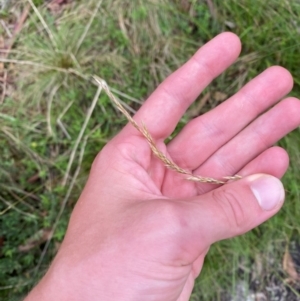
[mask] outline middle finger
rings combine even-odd
[[[173,160],[180,166],[189,170],[194,170],[210,157],[210,156],[231,139],[260,114],[273,105],[291,90],[293,83],[290,73],[285,69],[278,66],[269,68],[252,80],[237,93],[225,102],[220,105],[213,110],[189,122],[179,134],[168,144],[168,151]]]

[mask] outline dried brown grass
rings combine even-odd
[[[184,169],[179,166],[172,160],[159,150],[153,138],[149,132],[145,124],[143,124],[140,127],[137,123],[130,115],[113,94],[110,90],[106,82],[97,76],[93,76],[94,79],[99,87],[101,87],[106,93],[109,98],[115,105],[118,109],[137,130],[144,136],[148,143],[150,147],[152,152],[158,159],[162,161],[167,168],[176,172],[180,174],[185,175],[187,180],[197,182],[215,184],[225,184],[229,181],[241,179],[241,176],[237,175],[224,177],[223,180],[220,180],[209,177],[205,177],[193,174],[189,171]]]

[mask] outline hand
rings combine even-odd
[[[47,274],[26,300],[164,300],[189,300],[195,279],[201,271],[204,258],[211,244],[217,241],[245,233],[273,216],[280,208],[284,199],[284,191],[279,178],[284,174],[288,166],[288,156],[284,150],[272,145],[300,124],[300,102],[294,98],[288,98],[276,103],[291,90],[293,81],[289,72],[280,67],[271,67],[255,78],[233,96],[210,112],[189,122],[183,129],[167,146],[163,141],[171,134],[182,115],[206,86],[236,60],[241,48],[239,39],[231,33],[222,33],[201,48],[188,62],[166,79],[148,99],[134,118],[139,124],[144,123],[156,142],[158,147],[180,166],[198,175],[218,178],[238,174],[244,179],[218,187],[214,185],[189,182],[181,175],[167,169],[152,153],[144,137],[130,123],[102,150],[94,161],[88,181],[73,212],[65,239]]]

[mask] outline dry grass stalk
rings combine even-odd
[[[77,138],[73,149],[71,153],[66,172],[63,179],[62,184],[63,188],[67,183],[72,165],[76,155],[76,152],[78,148],[83,136],[89,121],[95,108],[101,92],[102,90],[102,88],[99,84],[98,89],[94,97],[91,105],[88,110],[86,114],[86,117],[83,124],[79,134]]]
[[[53,35],[47,24],[36,6],[33,2],[32,0],[28,0],[29,3],[33,9],[43,26],[49,37],[54,47],[54,49],[57,49],[57,45]]]
[[[208,177],[204,177],[192,174],[191,172],[184,169],[180,167],[163,153],[158,149],[151,135],[143,123],[141,127],[137,123],[130,115],[112,93],[109,88],[105,81],[100,78],[94,75],[93,77],[99,87],[101,87],[106,93],[110,99],[116,106],[119,110],[136,129],[144,136],[148,143],[153,153],[156,157],[162,161],[167,168],[176,172],[187,176],[186,180],[197,182],[216,184],[225,184],[231,180],[237,180],[242,177],[238,175],[233,176],[229,176],[222,178],[225,180],[219,180],[212,178]]]

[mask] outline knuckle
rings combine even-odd
[[[138,244],[141,246],[148,246],[148,251],[158,247],[161,258],[164,258],[169,261],[174,262],[182,262],[186,256],[186,248],[190,245],[186,243],[182,228],[184,223],[182,211],[180,207],[176,203],[166,199],[157,199],[142,206],[142,214],[138,214],[142,217],[142,225],[139,221],[139,234],[138,238],[135,231],[134,239],[138,239]],[[131,234],[133,231],[129,230]]]
[[[160,233],[163,233],[162,239],[160,245],[163,246],[166,256],[174,262],[181,265],[185,265],[190,257],[190,236],[186,234],[189,233],[190,223],[189,219],[187,215],[184,211],[184,206],[175,202],[164,202],[163,206],[160,209],[160,218],[163,224],[157,225]]]
[[[234,232],[240,233],[245,221],[245,216],[243,208],[241,204],[239,196],[238,196],[234,190],[220,190],[216,189],[218,190],[213,191],[212,195],[215,202],[217,202],[218,206],[222,212],[221,212],[226,220],[226,221],[231,228]]]
[[[187,221],[181,211],[179,206],[175,202],[173,203],[169,201],[165,201],[163,205],[160,209],[161,217],[161,218],[165,223],[167,225],[168,231],[169,231],[174,234],[177,234],[181,232],[180,230],[184,227],[187,226]]]
[[[157,225],[161,232],[163,228],[164,237],[173,245],[178,247],[183,244],[185,240],[184,233],[187,233],[190,226],[190,222],[187,215],[184,211],[185,207],[175,202],[169,201],[165,201],[163,205],[160,208],[159,218],[161,222]]]

